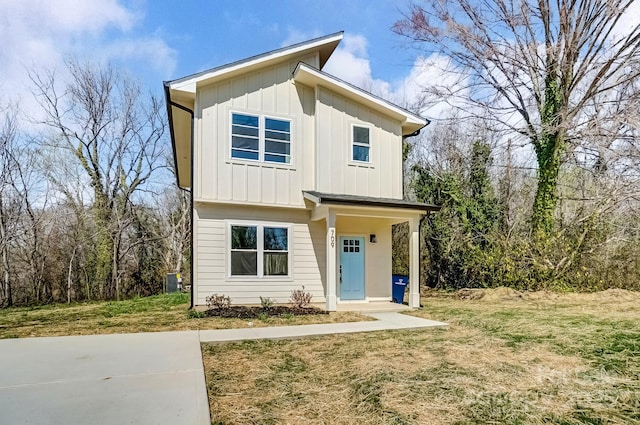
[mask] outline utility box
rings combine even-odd
[[[182,288],[182,277],[180,273],[169,273],[166,275],[165,288],[165,293],[171,293],[180,292]]]
[[[409,280],[408,276],[404,275],[397,275],[393,274],[392,277],[392,301],[395,303],[403,304],[405,291],[408,284]]]

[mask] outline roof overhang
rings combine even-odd
[[[407,136],[412,135],[429,124],[429,120],[422,117],[346,82],[301,62],[297,66],[293,74],[294,81],[298,82],[310,87],[323,87],[331,91],[353,100],[383,114],[388,116],[401,122],[402,128],[402,135]]]
[[[192,133],[193,129],[192,125],[194,102],[192,99],[186,98],[176,95],[172,96],[169,86],[165,82],[165,97],[174,161],[175,172],[178,186],[184,188],[191,187],[192,147]]]
[[[273,64],[282,62],[303,55],[318,52],[320,62],[320,68],[322,68],[343,38],[343,32],[338,32],[330,35],[314,39],[275,50],[211,69],[178,79],[169,82],[171,91],[180,91],[188,93],[195,94],[197,87],[225,79]]]
[[[174,80],[164,82],[165,97],[178,184],[181,187],[191,187],[191,164],[192,120],[197,88],[202,86],[250,72],[257,69],[298,57],[317,52],[319,56],[319,63],[322,68],[343,38],[343,31],[326,36],[321,37],[272,51]]]
[[[314,204],[314,207],[319,207],[323,205],[334,206],[367,207],[381,208],[401,210],[409,210],[413,212],[417,212],[423,214],[440,210],[440,206],[418,202],[395,199],[362,196],[341,194],[336,194],[322,193],[314,191],[303,191],[304,198]]]

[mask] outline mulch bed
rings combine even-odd
[[[210,317],[237,318],[242,319],[255,319],[261,317],[279,317],[293,315],[297,316],[308,315],[315,315],[328,314],[327,311],[314,307],[307,307],[301,308],[289,306],[273,306],[267,309],[261,307],[239,306],[229,306],[231,307],[220,309],[209,309],[205,311],[205,316]]]

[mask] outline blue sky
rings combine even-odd
[[[19,99],[27,110],[32,107],[27,70],[55,70],[63,75],[65,59],[72,57],[84,60],[111,61],[141,80],[150,89],[160,92],[163,80],[173,79],[308,39],[345,30],[345,38],[325,69],[341,78],[396,101],[403,101],[405,87],[415,76],[414,64],[417,52],[409,48],[404,40],[389,29],[408,7],[408,0],[275,0],[271,1],[241,0],[176,1],[162,0],[0,0],[0,38],[4,44],[0,46],[1,102]]]

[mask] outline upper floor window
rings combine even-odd
[[[370,162],[370,128],[353,125],[352,130],[352,160],[362,162]]]
[[[235,158],[287,164],[291,164],[291,121],[277,119],[269,117],[236,113],[232,113],[231,132],[231,157]]]

